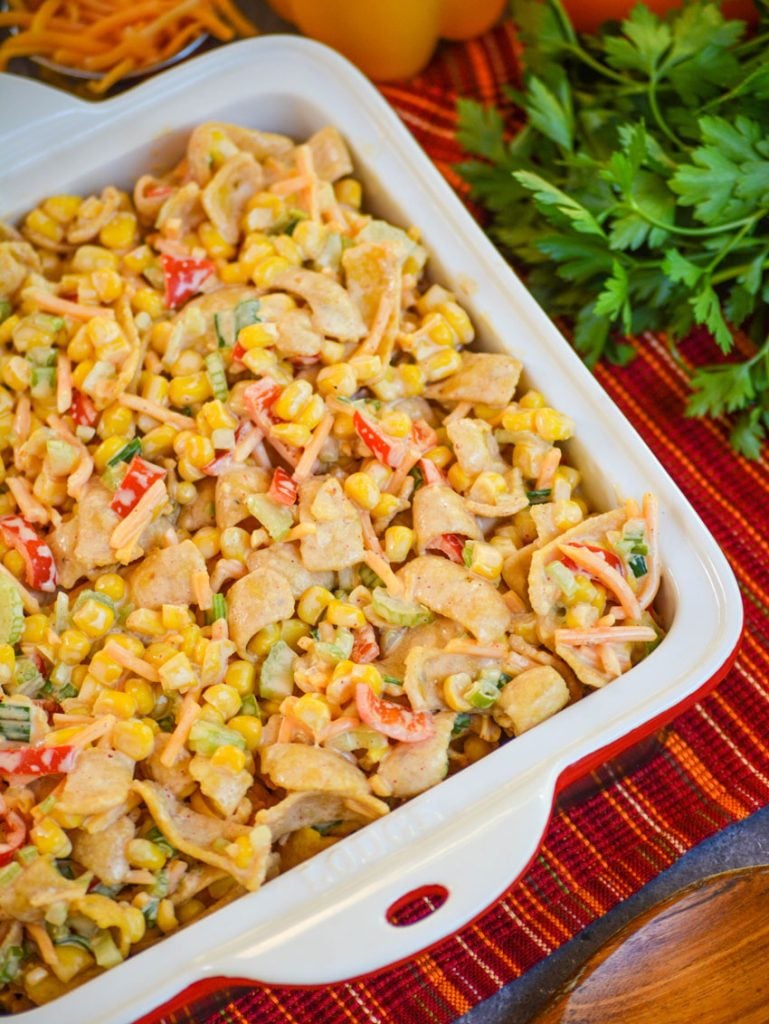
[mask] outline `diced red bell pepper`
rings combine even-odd
[[[138,455],[133,457],[126,474],[111,501],[110,508],[122,518],[126,517],[138,503],[142,497],[156,481],[166,475],[166,470],[146,461]]]
[[[427,545],[428,549],[438,551],[445,555],[448,559],[459,564],[464,564],[463,555],[463,549],[467,539],[460,534],[444,534],[433,540]]]
[[[391,468],[396,468],[400,463],[405,455],[406,445],[402,442],[389,437],[374,423],[356,409],[353,415],[353,422],[354,428],[360,440],[368,447],[379,462]]]
[[[282,505],[291,506],[296,502],[298,495],[298,491],[297,484],[282,467],[276,467],[268,492],[268,497],[275,502]]]
[[[362,721],[386,736],[404,742],[415,742],[431,738],[435,732],[435,725],[432,715],[427,712],[413,712],[397,704],[378,698],[367,684],[361,683],[356,685],[355,696],[357,711]]]
[[[24,747],[0,750],[0,776],[38,776],[71,772],[75,764],[78,748],[68,745],[54,746]]]
[[[430,459],[422,458],[418,463],[425,485],[440,483],[445,483],[446,478],[441,469]]]
[[[70,412],[74,421],[77,426],[83,426],[92,427],[96,424],[99,413],[92,401],[88,396],[73,388],[72,397],[72,403],[70,408]]]
[[[244,390],[242,396],[244,403],[253,422],[260,426],[264,423],[265,416],[269,416],[269,411],[281,393],[282,389],[275,381],[268,377],[264,377],[247,386]]]
[[[599,546],[588,543],[581,543],[577,542],[572,546],[583,548],[599,555],[609,566],[617,571],[620,575],[625,576],[625,568],[621,559],[613,552]],[[566,568],[573,572],[578,572],[590,576],[589,570],[577,565],[574,561],[567,557],[559,559]]]
[[[169,308],[177,308],[190,298],[199,292],[204,283],[216,270],[214,263],[208,259],[179,258],[162,253],[161,258],[165,279],[165,286],[164,303]]]
[[[57,581],[57,566],[51,549],[30,524],[20,516],[9,515],[0,518],[0,533],[6,543],[14,548],[22,557],[25,563],[25,580],[32,589],[48,592],[55,592]]]
[[[231,357],[233,363],[237,362],[242,364],[243,358],[247,350],[238,340],[233,347]]]
[[[380,650],[373,626],[368,622],[367,624],[354,630],[354,639],[350,659],[357,664],[364,664],[376,661],[380,654]]]
[[[15,811],[7,809],[3,800],[0,812],[0,819],[4,832],[4,839],[0,844],[0,866],[4,866],[12,860],[17,850],[24,845],[27,833],[26,825],[23,818]]]

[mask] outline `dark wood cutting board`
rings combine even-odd
[[[588,961],[562,992],[531,1024],[769,1024],[769,866],[747,868],[708,877],[647,911],[626,926]]]

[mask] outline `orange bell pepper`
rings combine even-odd
[[[423,69],[430,59],[441,37],[454,40],[471,38],[484,32],[497,20],[505,6],[505,0],[417,0],[271,0],[271,5],[279,15],[294,23],[302,33],[318,40],[341,52],[373,79],[382,80],[411,77]]]

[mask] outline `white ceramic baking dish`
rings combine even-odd
[[[325,47],[299,38],[275,36],[230,45],[191,61],[106,103],[88,104],[27,80],[0,74],[0,216],[13,220],[47,194],[100,188],[105,183],[129,184],[141,171],[166,165],[180,153],[187,130],[205,119],[221,119],[304,138],[326,122],[337,125],[351,145],[370,207],[397,223],[418,225],[431,254],[431,275],[457,292],[480,328],[480,346],[509,351],[524,362],[528,381],[543,390],[551,403],[575,416],[579,433],[570,456],[582,470],[598,508],[650,490],[659,495],[664,579],[661,605],[670,631],[661,646],[637,668],[389,815],[212,916],[181,931],[48,1006],[19,1015],[18,1023],[124,1024],[148,1013],[194,982],[210,987],[217,976],[292,984],[326,983],[367,973],[411,955],[446,936],[477,916],[523,872],[538,849],[558,788],[657,728],[711,687],[725,673],[741,634],[742,606],[736,583],[723,554],[677,487],[505,263],[383,99],[355,68]],[[408,928],[390,925],[386,913],[396,900],[424,886],[444,886],[449,895],[439,910]]]

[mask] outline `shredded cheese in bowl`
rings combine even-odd
[[[415,228],[403,229],[366,212],[347,146],[331,126],[303,142],[227,124],[206,123],[192,131],[183,160],[163,176],[143,175],[130,194],[108,185],[96,196],[48,196],[17,227],[0,228],[0,816],[0,971],[7,1008],[44,1003],[373,821],[629,670],[663,637],[653,606],[660,579],[657,501],[650,493],[606,512],[589,509],[563,445],[575,430],[570,417],[520,382],[521,364],[510,355],[473,351],[474,327],[455,295],[427,276],[428,255]]]

